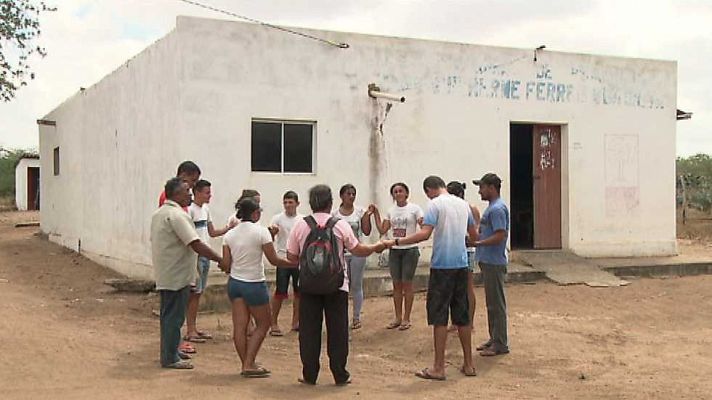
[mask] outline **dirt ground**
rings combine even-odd
[[[2,329],[0,375],[0,399],[154,399],[173,398],[236,399],[249,398],[422,399],[476,397],[497,399],[580,398],[642,399],[657,398],[709,398],[712,391],[712,314],[712,276],[635,280],[630,286],[614,288],[562,287],[547,283],[508,286],[511,355],[485,359],[476,355],[479,376],[468,379],[457,372],[462,358],[455,335],[448,341],[448,381],[442,382],[421,381],[412,375],[415,371],[430,364],[432,356],[431,331],[424,322],[424,296],[417,296],[411,330],[402,332],[383,329],[391,317],[391,298],[366,299],[363,329],[354,332],[349,362],[354,384],[342,388],[333,386],[325,355],[318,387],[306,387],[295,382],[300,373],[296,334],[266,339],[258,359],[273,371],[272,378],[252,380],[239,377],[238,359],[230,341],[230,319],[228,314],[201,314],[198,325],[216,334],[216,340],[199,346],[193,371],[164,370],[158,367],[158,319],[150,312],[157,307],[157,297],[113,292],[100,282],[115,275],[80,256],[37,237],[37,228],[14,228],[14,222],[38,217],[34,213],[0,213],[0,280],[0,318]],[[486,323],[482,288],[478,288],[475,344],[485,340]],[[289,312],[281,313],[282,327],[288,327]]]

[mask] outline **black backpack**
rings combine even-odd
[[[332,294],[339,290],[344,282],[344,268],[341,261],[337,239],[333,229],[339,220],[331,216],[324,227],[319,226],[313,216],[308,216],[304,218],[311,230],[307,237],[300,256],[299,267],[300,267],[299,286],[300,291],[307,294]]]

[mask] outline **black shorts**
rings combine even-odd
[[[452,320],[452,323],[457,326],[467,326],[470,324],[469,315],[469,306],[467,294],[468,268],[452,269],[432,269],[431,267],[428,285],[426,304],[428,324],[436,326],[448,326],[449,316]]]
[[[276,272],[275,298],[288,299],[288,291],[290,276],[292,281],[293,293],[298,297],[299,289],[299,268],[285,268],[277,267]]]

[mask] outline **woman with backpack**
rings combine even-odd
[[[357,257],[366,257],[375,252],[382,252],[385,247],[382,242],[371,245],[361,244],[354,234],[352,227],[346,221],[337,219],[331,215],[333,200],[331,189],[325,185],[316,185],[309,190],[309,203],[313,214],[295,223],[287,242],[287,260],[300,263],[300,322],[299,339],[300,355],[303,367],[301,382],[310,385],[315,385],[318,378],[322,328],[324,318],[326,323],[329,366],[337,385],[345,385],[350,383],[350,375],[346,368],[349,347],[348,340],[348,305],[349,277],[344,273],[345,251]]]
[[[420,254],[417,243],[403,246],[395,246],[389,250],[388,264],[393,284],[393,298],[395,310],[395,319],[385,327],[388,329],[408,330],[411,326],[410,319],[414,297],[412,282],[415,274]],[[382,221],[378,208],[374,209],[375,224],[380,234],[383,235],[390,231],[392,239],[401,238],[414,234],[422,225],[423,219],[423,210],[418,205],[408,202],[409,188],[405,183],[399,182],[391,185],[390,192],[392,197],[396,204],[388,212]]]
[[[370,235],[371,231],[371,222],[370,218],[373,212],[362,207],[354,205],[356,197],[356,188],[351,184],[346,184],[341,187],[339,192],[341,200],[340,207],[332,212],[332,216],[344,221],[348,223],[359,242],[363,242],[364,237]],[[348,269],[348,274],[350,282],[350,289],[353,305],[351,329],[358,329],[362,327],[361,322],[361,311],[364,299],[363,290],[363,277],[366,261],[366,257],[358,256],[346,251],[345,257]]]
[[[274,265],[285,267],[296,267],[296,263],[292,263],[286,259],[278,257],[274,248],[272,236],[267,228],[258,224],[262,210],[254,198],[248,197],[239,201],[237,217],[241,222],[223,237],[223,261],[220,267],[230,274],[227,287],[228,295],[232,305],[233,333],[234,346],[242,362],[242,377],[266,377],[270,375],[270,371],[254,362],[263,341],[271,325],[271,319],[268,290],[264,270],[263,255]],[[254,317],[256,328],[248,338],[248,329],[250,316]]]

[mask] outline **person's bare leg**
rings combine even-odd
[[[393,281],[393,299],[395,315],[395,319],[393,323],[394,324],[400,325],[403,319],[403,281]]]
[[[402,284],[403,288],[404,306],[403,323],[410,323],[412,310],[414,299],[413,282],[403,282]]]
[[[283,300],[280,296],[279,299],[276,295],[272,297],[271,304],[271,310],[272,314],[271,321],[271,329],[275,331],[279,331],[280,330],[278,322],[278,317],[283,301]]]
[[[295,331],[299,329],[299,314],[300,300],[299,295],[295,293],[293,297],[292,323],[292,330],[296,330]]]
[[[475,373],[475,369],[472,357],[471,337],[472,331],[471,326],[458,326],[458,334],[461,344],[463,352],[463,358],[464,362],[462,368],[462,372],[469,375]]]
[[[246,352],[247,334],[247,328],[249,317],[248,309],[243,300],[238,298],[232,301],[233,336],[234,347],[244,367]]]
[[[243,371],[257,369],[255,362],[256,356],[269,329],[271,320],[269,304],[259,306],[249,307],[251,313],[254,317],[256,325],[251,337],[247,341],[247,347],[245,359],[243,363]]]
[[[467,288],[468,300],[470,323],[471,331],[475,330],[474,329],[474,317],[476,306],[476,301],[474,285],[474,277],[473,272],[469,271],[468,274],[468,284]]]
[[[186,320],[187,327],[186,336],[190,337],[193,336],[199,336],[197,329],[197,317],[199,306],[199,302],[201,295],[200,293],[195,293],[191,292],[189,298],[187,310],[187,322]]]
[[[433,326],[434,346],[434,361],[433,368],[429,370],[430,375],[437,377],[445,377],[445,352],[447,340],[447,326]]]

